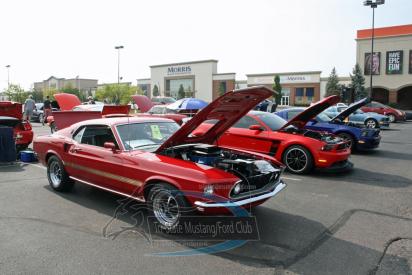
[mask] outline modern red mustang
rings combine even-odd
[[[331,96],[313,105],[290,121],[288,122],[276,115],[271,113],[256,111],[251,111],[234,125],[224,134],[217,141],[218,146],[227,146],[234,148],[253,151],[270,155],[283,162],[291,173],[301,174],[308,173],[315,167],[319,169],[333,171],[342,171],[352,168],[352,163],[348,161],[351,152],[345,141],[336,136],[324,133],[307,130],[303,128],[307,122],[327,108],[339,102],[339,96]],[[200,126],[195,132],[195,135],[202,135],[204,131],[211,127],[215,121],[208,121]]]
[[[128,117],[106,118],[83,121],[56,132],[52,135],[37,137],[34,142],[34,148],[41,162],[47,166],[47,174],[50,185],[55,191],[69,191],[76,181],[129,197],[141,201],[147,202],[151,213],[162,227],[169,230],[174,228],[185,214],[187,209],[195,210],[205,213],[215,213],[228,212],[227,208],[240,206],[245,208],[258,205],[277,194],[286,186],[280,178],[283,167],[275,158],[266,155],[212,145],[215,140],[257,104],[274,93],[265,87],[256,87],[225,94],[204,108],[181,128],[173,120],[153,117]],[[201,136],[196,136],[191,133],[203,122],[210,119],[217,120],[216,124]]]
[[[13,128],[13,134],[15,139],[16,147],[17,151],[24,150],[29,146],[33,139],[33,133],[31,124],[27,121],[23,121],[22,108],[22,104],[14,102],[6,101],[2,101],[0,104],[0,126],[5,126]]]

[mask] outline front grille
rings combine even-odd
[[[257,175],[246,178],[237,182],[234,187],[238,184],[242,185],[241,186],[241,190],[238,194],[234,194],[234,189],[233,187],[230,193],[230,197],[236,199],[262,192],[270,188],[279,181],[280,175],[280,171],[276,171],[274,172]]]

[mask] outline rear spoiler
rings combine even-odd
[[[60,130],[70,126],[78,122],[92,119],[96,119],[104,117],[110,117],[110,115],[121,116],[127,116],[130,109],[130,105],[121,105],[117,106],[113,105],[104,105],[102,112],[98,111],[54,111],[52,114],[54,118],[54,122],[58,130]]]

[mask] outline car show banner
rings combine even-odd
[[[399,50],[395,51],[390,51],[386,52],[386,74],[402,74],[403,62],[403,52],[402,50]]]
[[[372,74],[375,75],[379,75],[380,73],[380,56],[381,58],[380,52],[374,52],[373,57],[373,59],[371,53],[365,53],[365,61],[364,74],[366,75],[370,75],[372,70]],[[371,65],[372,63],[372,67]]]

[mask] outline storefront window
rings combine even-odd
[[[178,98],[178,93],[180,85],[182,85],[183,86],[186,93],[186,95],[187,93],[190,97],[193,92],[193,79],[191,78],[187,79],[172,79],[166,80],[166,93],[168,93],[168,95],[174,98]]]
[[[315,92],[313,87],[299,87],[301,88],[296,88],[295,93],[295,104],[300,105],[310,105],[310,103],[312,103],[314,99],[314,92]]]

